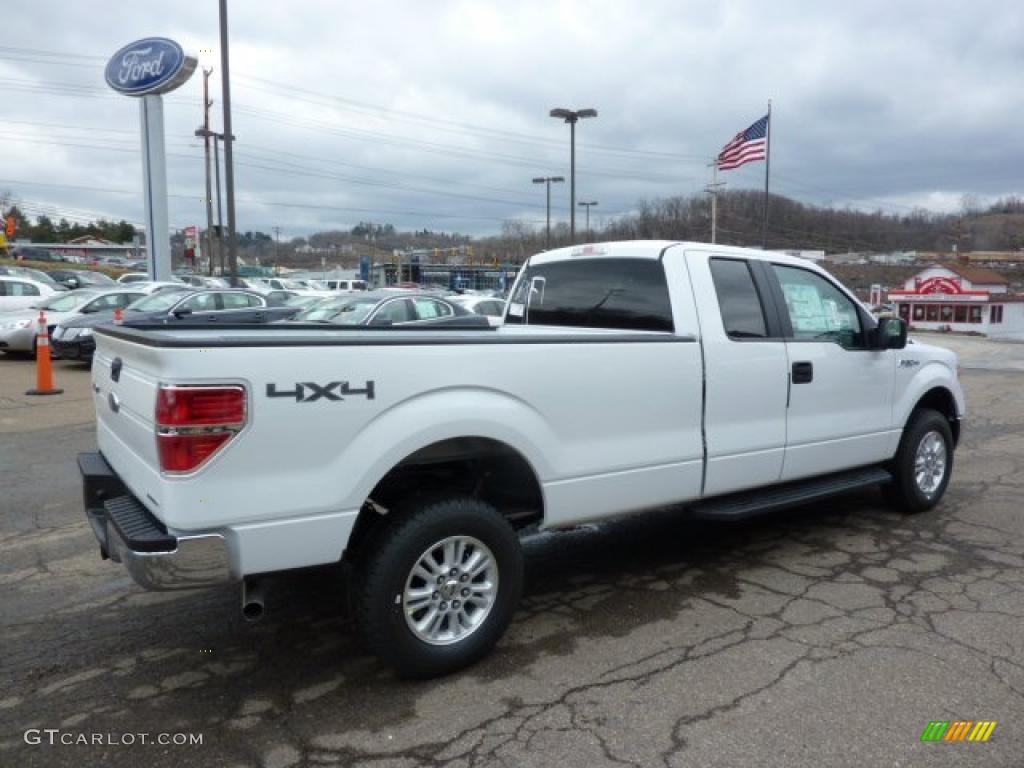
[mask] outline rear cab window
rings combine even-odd
[[[746,260],[722,258],[711,258],[710,268],[725,332],[731,340],[768,338],[768,332],[763,304],[752,275],[749,264]]]
[[[664,267],[658,259],[590,258],[527,266],[510,301],[505,323],[624,330],[674,332],[672,309]]]

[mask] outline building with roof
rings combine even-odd
[[[893,289],[888,292],[889,301],[897,306],[898,315],[915,328],[925,330],[949,330],[963,332],[974,332],[995,336],[1024,334],[1024,295],[1010,293],[1008,279],[1000,273],[987,267],[956,264],[938,264],[924,269],[906,280],[902,289]]]

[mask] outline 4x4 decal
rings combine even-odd
[[[294,384],[294,389],[288,390],[278,390],[277,385],[272,383],[266,384],[266,397],[271,398],[293,398],[296,402],[307,403],[323,399],[330,401],[343,401],[345,396],[364,395],[369,401],[375,398],[375,381],[367,380],[363,388],[352,388],[348,381],[337,381],[322,385],[311,382],[303,382]]]

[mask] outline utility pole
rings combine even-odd
[[[220,269],[220,275],[224,274],[223,230],[222,209],[221,201],[222,197],[220,178],[219,142],[224,136],[215,133],[213,136],[214,144],[214,157],[215,179],[217,198],[217,224],[218,240],[217,250]]]
[[[275,248],[275,263],[278,263],[280,260],[280,233],[281,229],[279,226],[275,226],[272,228],[275,234],[276,243]]]
[[[705,191],[711,196],[711,234],[710,243],[716,244],[717,211],[717,201],[718,189],[725,186],[725,182],[717,182],[717,173],[718,165],[717,158],[712,160],[711,165],[713,169],[713,178],[711,183],[705,187]]]
[[[232,149],[234,138],[232,130],[231,114],[227,9],[227,0],[219,0],[220,35],[221,49],[223,117],[225,150],[225,165],[228,229],[228,265],[231,285],[237,285],[238,273],[234,187],[233,153]]]
[[[205,203],[207,222],[207,254],[209,261],[208,274],[212,276],[214,272],[214,259],[212,225],[212,199],[210,158],[210,141],[211,135],[209,113],[212,101],[209,97],[209,79],[213,68],[203,68],[203,104],[204,118],[202,132],[204,143],[204,163],[206,188]],[[197,129],[196,134],[200,133]]]
[[[592,239],[590,229],[589,217],[590,215],[590,207],[598,205],[598,201],[587,201],[577,204],[581,207],[585,207],[586,211],[586,232],[588,241]]]

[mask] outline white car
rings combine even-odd
[[[113,290],[81,289],[55,294],[31,308],[0,314],[0,350],[7,352],[35,353],[38,330],[38,318],[41,311],[45,313],[48,331],[51,335],[59,324],[85,315],[108,311],[125,307],[144,296],[144,292],[128,287]]]
[[[948,485],[966,406],[953,351],[907,341],[907,325],[899,318],[874,318],[855,296],[817,264],[781,253],[688,242],[608,242],[554,250],[531,257],[519,272],[501,327],[295,324],[224,328],[216,323],[143,328],[97,327],[92,383],[99,452],[80,455],[86,513],[101,549],[148,589],[170,589],[241,582],[245,616],[261,614],[260,579],[276,572],[343,561],[349,566],[354,623],[371,649],[406,676],[431,676],[465,667],[489,652],[511,622],[523,584],[522,535],[670,507],[682,516],[734,521],[792,504],[816,504],[838,493],[881,485],[896,508],[912,514],[938,505]]]
[[[447,296],[449,301],[458,304],[473,313],[486,316],[492,325],[501,325],[505,310],[506,303],[503,299],[477,295]]]
[[[142,272],[128,272],[122,274],[117,278],[116,282],[123,284],[131,284],[145,282],[151,282],[148,273]]]
[[[0,313],[4,313],[27,308],[36,304],[45,299],[58,293],[55,289],[44,283],[26,278],[4,275],[0,279]]]

